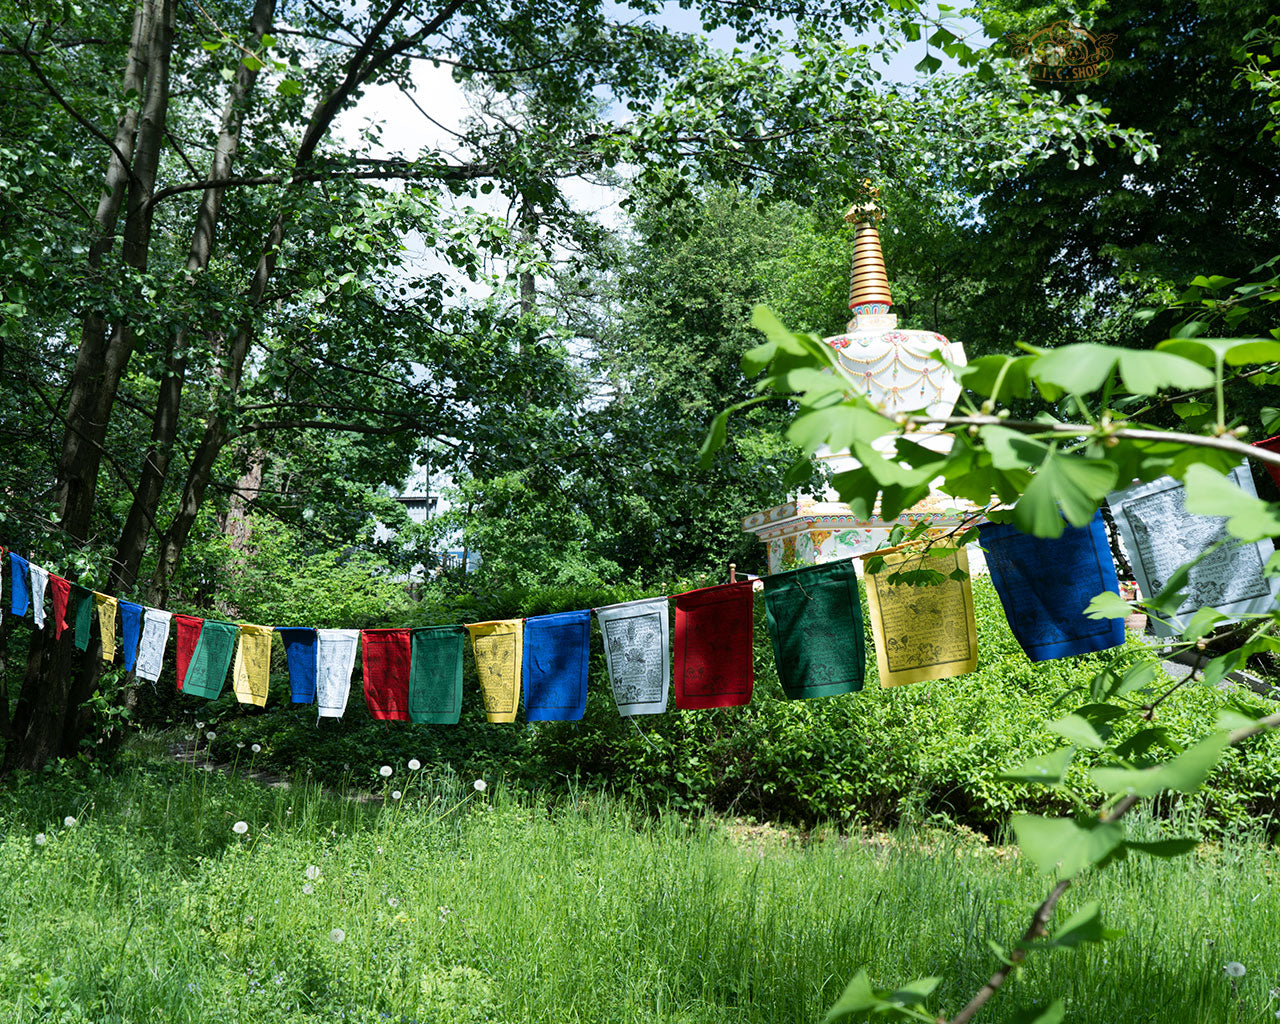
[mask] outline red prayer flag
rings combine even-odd
[[[1253,442],[1255,446],[1276,453],[1280,453],[1280,434],[1270,438]],[[1264,463],[1265,468],[1278,487],[1280,487],[1280,467],[1269,463]]]
[[[674,677],[675,703],[680,709],[703,709],[744,705],[750,701],[753,685],[753,586],[750,580],[688,592],[676,596]]]
[[[177,690],[182,691],[186,673],[197,643],[204,622],[203,618],[174,613],[173,619],[175,624],[176,646]]]
[[[54,615],[55,637],[60,638],[63,632],[67,628],[66,615],[69,604],[71,585],[70,581],[50,572],[49,579],[49,585],[51,593]]]
[[[411,629],[366,629],[361,636],[363,683],[366,702],[372,717],[382,720],[409,720],[409,686],[411,655]]]

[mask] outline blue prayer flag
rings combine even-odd
[[[1114,648],[1124,642],[1125,630],[1123,618],[1089,619],[1082,613],[1093,597],[1104,591],[1119,592],[1118,582],[1100,511],[1086,528],[1066,525],[1060,538],[1040,538],[1023,533],[1011,524],[986,523],[979,527],[979,543],[985,550],[988,569],[1015,637],[1033,662]]]
[[[11,550],[10,554],[11,564],[11,611],[13,615],[20,617],[25,615],[30,602],[29,577],[29,561]]]
[[[119,606],[123,627],[122,632],[123,654],[123,666],[126,671],[132,671],[136,659],[141,631],[141,626],[143,607],[139,604],[127,601],[121,599]]]
[[[304,627],[276,627],[281,634],[285,646],[291,691],[291,703],[314,704],[316,697],[317,668],[316,651],[316,629]]]
[[[578,721],[584,716],[587,688],[591,610],[583,610],[528,618],[524,625],[522,676],[527,721]]]

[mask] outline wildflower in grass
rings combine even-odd
[[[302,891],[304,895],[310,895],[314,893],[314,887],[311,883],[307,883],[302,887]]]
[[[237,741],[236,745],[237,749],[242,749],[245,747],[245,743],[242,741]]]
[[[212,741],[216,738],[216,733],[211,730],[205,733],[207,740]]]
[[[47,842],[47,836],[45,833],[41,832],[35,835],[34,840],[36,846],[44,846]]]
[[[186,741],[190,741],[194,739],[194,733],[188,733],[184,735]]]
[[[246,833],[249,827],[246,821],[241,820],[234,823],[231,830],[238,835],[242,835]]]
[[[261,753],[261,745],[257,743],[253,743],[250,749],[254,754]]]
[[[1230,978],[1237,978],[1246,975],[1246,967],[1240,962],[1232,961],[1224,965],[1223,969],[1226,976]]]
[[[203,729],[206,724],[202,721],[197,721],[195,724],[195,729],[198,731]]]
[[[340,943],[344,941],[345,937],[345,933],[343,929],[339,928],[335,928],[331,930],[330,935],[331,940],[335,943]]]
[[[204,770],[207,772],[212,772],[214,769],[214,765],[207,763],[204,766]]]
[[[396,801],[400,800],[402,796],[402,791],[396,790],[391,793],[391,798]]]
[[[408,761],[408,766],[411,771],[418,771],[421,767],[421,763],[417,758],[413,758]]]
[[[438,909],[440,922],[444,923],[451,912],[451,908],[447,906],[439,906]]]
[[[476,779],[473,784],[475,791],[483,793],[487,788],[487,782],[483,779]]]
[[[393,908],[397,907],[400,903],[396,897],[388,897],[387,901],[389,906]]]
[[[318,866],[313,864],[306,867],[305,874],[308,879],[313,881],[319,878],[321,874],[321,868]]]
[[[388,765],[383,765],[379,770],[380,775],[385,778],[390,777],[394,770]]]
[[[75,827],[77,823],[77,819],[73,816],[68,815],[64,819],[63,825],[67,828]]]

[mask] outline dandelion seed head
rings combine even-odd
[[[485,792],[487,788],[487,782],[483,779],[476,779],[473,784],[473,788],[478,792]]]
[[[64,818],[63,823],[66,828],[71,828],[76,826],[78,820],[73,816],[69,815]]]
[[[250,748],[253,753],[257,753],[261,752],[262,748],[260,744],[254,743]]]
[[[318,865],[310,864],[305,870],[305,874],[308,879],[313,881],[319,878],[321,874],[321,869]]]
[[[216,733],[212,730],[210,730],[205,733],[207,740],[212,741],[216,738]]]
[[[379,770],[380,775],[385,778],[390,777],[394,770],[388,765],[383,765]]]
[[[396,790],[391,793],[391,798],[396,801],[400,800],[402,796],[402,791]]]
[[[302,888],[303,895],[309,895],[313,894],[314,890],[314,886],[310,883],[305,883]]]
[[[214,769],[214,765],[207,763],[203,767],[206,772],[212,772]]]
[[[204,729],[205,723],[202,721],[198,721],[195,723],[195,727],[196,731]]]
[[[1237,978],[1246,975],[1246,968],[1242,963],[1235,961],[1231,961],[1224,965],[1223,969],[1226,977]]]
[[[191,741],[194,737],[194,733],[188,733],[184,735],[186,741]]]
[[[245,747],[245,743],[242,741],[237,741],[236,745],[237,749],[242,749]]]
[[[330,935],[331,940],[335,943],[340,943],[344,941],[345,937],[345,933],[343,929],[339,928],[335,928],[331,930]]]
[[[397,907],[399,904],[398,898],[394,897],[388,897],[387,901],[389,906],[393,908]]]
[[[417,758],[413,758],[408,761],[408,768],[413,771],[418,771],[421,767],[421,763]]]
[[[40,846],[46,845],[47,841],[47,835],[42,832],[36,834],[34,838],[35,845]]]
[[[237,834],[240,835],[247,833],[249,827],[246,821],[241,820],[234,823],[232,827],[232,831]]]

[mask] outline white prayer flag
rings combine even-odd
[[[656,597],[594,609],[602,632],[610,683],[621,716],[664,713],[667,707],[670,677],[668,597]]]
[[[135,669],[135,674],[139,677],[153,682],[157,680],[162,670],[164,653],[167,645],[170,623],[172,615],[169,611],[148,607],[144,610],[142,631],[140,636]]]
[[[34,625],[42,630],[45,620],[45,596],[49,578],[49,571],[32,563],[29,563],[29,575]]]
[[[318,629],[316,645],[316,699],[319,717],[340,718],[345,711],[348,699],[360,630],[348,629]]]

